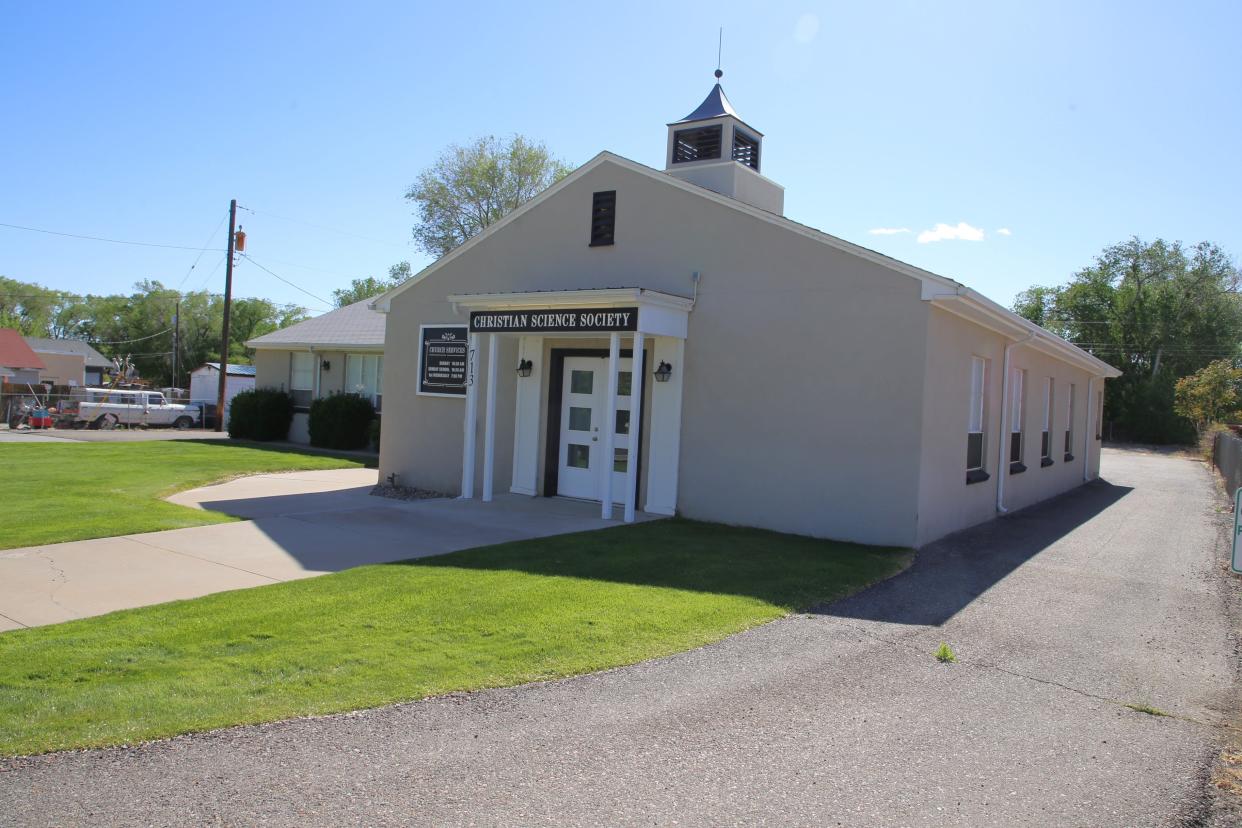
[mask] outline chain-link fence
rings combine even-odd
[[[131,387],[111,389],[4,383],[0,388],[0,424],[11,429],[98,429],[150,428],[161,427],[184,429],[214,429],[216,403],[189,399],[188,393],[180,389],[155,389]]]
[[[1228,492],[1231,497],[1242,483],[1242,438],[1231,431],[1220,431],[1215,434],[1213,449],[1213,461],[1224,479]]]

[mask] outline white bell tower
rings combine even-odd
[[[732,107],[719,82],[723,73],[717,68],[715,75],[717,82],[702,103],[686,117],[669,124],[665,173],[771,212],[783,215],[783,187],[760,174],[763,134],[746,124]]]

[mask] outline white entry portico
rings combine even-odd
[[[559,495],[599,501],[602,518],[613,518],[614,504],[622,503],[625,522],[634,521],[641,487],[646,484],[643,511],[668,516],[676,513],[684,358],[691,299],[640,287],[516,293],[454,295],[447,298],[456,308],[470,313],[462,466],[462,498],[474,498],[480,390],[484,395],[483,452],[481,498],[485,503],[494,499],[496,430],[509,420],[509,411],[498,411],[498,371],[517,370],[518,377],[512,412],[514,435],[511,492],[526,495]],[[518,359],[514,366],[499,365],[500,339],[516,338]],[[480,355],[486,351],[486,377],[479,376]]]

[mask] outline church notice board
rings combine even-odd
[[[469,360],[467,327],[463,325],[422,325],[420,330],[419,379],[418,394],[455,397],[465,397]]]

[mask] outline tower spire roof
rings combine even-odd
[[[742,120],[730,103],[721,85],[717,82],[704,100],[695,110],[685,117],[672,123],[685,123],[715,118],[725,116],[730,116]],[[721,74],[717,69],[717,78]]]

